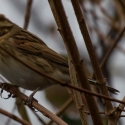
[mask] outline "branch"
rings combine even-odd
[[[27,29],[29,22],[31,12],[32,2],[34,0],[27,0],[27,4],[25,16],[24,27],[23,25],[24,29]]]
[[[60,109],[56,114],[57,116],[61,116],[66,109],[73,103],[73,100],[71,98],[67,101],[65,101],[67,102],[63,104]],[[52,119],[47,125],[51,125],[53,123]]]
[[[124,33],[125,29],[125,26],[120,32],[117,37],[113,43],[110,47],[106,54],[101,62],[100,67],[102,68],[105,64],[107,60],[111,54],[111,53],[116,46],[118,42],[121,38]]]
[[[119,106],[113,110],[111,111],[107,114],[106,113],[107,117],[111,120],[109,120],[109,125],[117,125],[117,123],[121,115],[123,108],[124,110],[125,104],[119,104]],[[125,102],[125,95],[122,101]],[[113,118],[115,116],[115,119]],[[112,117],[110,116],[114,116]]]
[[[33,100],[32,102],[32,106],[40,112],[45,116],[49,118],[55,122],[56,124],[61,125],[67,125],[67,123],[66,123],[58,117],[44,107],[37,102]],[[13,94],[14,95],[15,95],[23,101],[25,102],[27,99],[29,97],[19,91],[16,87],[11,86],[10,85],[8,89],[8,86],[6,89],[6,87],[3,89]]]
[[[60,35],[61,34],[63,39],[68,52],[70,53],[72,60],[74,66],[80,82],[84,84],[82,84],[82,88],[83,88],[87,90],[91,91],[91,89],[86,76],[85,73],[84,67],[82,62],[83,62],[80,57],[76,44],[76,43],[73,36],[67,20],[66,14],[65,14],[63,6],[61,2],[61,0],[48,0],[52,11],[58,26],[58,30],[60,31]],[[96,104],[95,100],[91,95],[85,94],[85,97],[91,114],[94,124],[97,124],[102,125],[102,121],[99,113],[98,108]],[[96,117],[95,115],[96,113]]]
[[[84,112],[84,106],[83,102],[84,102],[82,98],[82,96],[80,92],[73,89],[73,93],[74,99],[75,104],[78,111],[81,119],[82,125],[88,125],[85,113]],[[73,65],[70,53],[68,51],[68,58],[69,70],[70,74],[71,84],[75,86],[81,86],[80,82],[78,85],[78,80],[76,76],[77,76],[74,65]]]
[[[0,108],[0,113],[6,116],[7,116],[12,119],[18,122],[19,123],[20,123],[24,125],[31,125],[31,123],[30,123],[25,120],[23,120],[16,116]]]
[[[76,16],[78,21],[81,32],[85,43],[88,51],[89,55],[92,65],[94,72],[95,75],[98,82],[101,83],[99,87],[100,90],[103,95],[109,96],[108,91],[106,86],[106,82],[104,77],[103,76],[101,69],[99,66],[99,63],[97,59],[95,51],[90,38],[86,24],[85,20],[80,7],[78,0],[71,0]],[[111,111],[109,110],[113,109],[113,107],[110,101],[104,100],[103,99],[104,103],[105,107],[106,105],[106,111]]]

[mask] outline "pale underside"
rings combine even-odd
[[[9,51],[10,53],[14,54],[15,57],[18,58],[32,67],[33,67],[39,71],[48,75],[56,79],[65,81],[69,81],[68,69],[67,67],[63,65],[63,63],[66,64],[66,62],[62,57],[60,58],[58,54],[53,51],[49,48],[48,47],[44,51],[44,45],[33,43],[29,44],[40,48],[41,50],[43,55],[37,55],[36,50],[36,48],[31,48],[31,46],[27,46],[29,51],[32,51],[36,53],[36,55],[32,54],[32,53],[30,54],[22,53],[22,50],[20,50],[21,46],[18,50],[14,47],[18,47],[12,44],[14,44],[13,41],[12,42],[10,37],[9,42],[11,43],[3,42],[5,43],[0,45],[4,48],[4,49]],[[41,89],[47,88],[47,87],[52,85],[56,83],[56,82],[40,75],[34,71],[30,69],[12,57],[2,50],[0,48],[0,73],[13,84],[29,90],[34,90],[39,87],[41,87]],[[43,58],[41,57],[45,55],[47,56],[49,53],[55,53],[55,56],[47,59],[46,57]],[[27,48],[23,47],[22,47],[23,49],[27,51]],[[56,63],[59,59],[60,63]],[[49,52],[48,54],[48,49],[49,51]],[[46,48],[46,44],[45,46]],[[40,53],[40,50],[39,51]],[[55,60],[57,61],[54,61]]]

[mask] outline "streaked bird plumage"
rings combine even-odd
[[[41,39],[29,32],[21,28],[7,19],[2,15],[0,15],[0,46],[16,57],[25,62],[29,65],[34,67],[39,71],[44,73],[56,79],[63,80],[69,79],[68,78],[68,65],[66,60],[57,53],[48,47]],[[43,89],[55,83],[55,82],[40,75],[35,72],[22,64],[13,58],[1,49],[0,50],[0,73],[13,84],[24,88],[30,90],[34,90],[39,87]]]
[[[0,74],[1,74],[13,84],[26,89],[30,90],[34,90],[40,87],[43,89],[55,84],[55,81],[52,80],[37,73],[33,70],[27,67],[4,51],[3,52],[3,48],[5,50],[15,57],[29,65],[31,67],[33,67],[38,71],[48,75],[53,78],[56,79],[68,82],[70,82],[69,74],[68,65],[67,61],[61,56],[57,53],[51,49],[39,38],[33,34],[23,29],[12,22],[4,16],[5,15],[0,14]],[[108,86],[108,90],[114,93],[119,91],[113,88],[109,87]],[[99,86],[93,82],[90,79],[90,83],[95,84],[93,85]]]

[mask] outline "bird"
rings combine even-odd
[[[24,62],[31,67],[35,68],[38,71],[48,75],[49,76],[55,79],[70,82],[68,64],[67,60],[65,59],[59,54],[50,48],[38,37],[30,32],[26,30],[25,30],[14,23],[12,22],[2,14],[0,14],[0,74],[6,78],[8,80],[14,85],[21,87],[25,89],[34,91],[35,90],[40,86],[40,90],[46,89],[48,87],[56,84],[57,83],[53,80],[39,74],[32,69],[28,67],[22,63],[20,62]],[[117,92],[119,91],[115,89],[107,86],[108,90],[112,92]],[[97,84],[92,83],[92,80],[90,80],[90,83],[97,85]]]

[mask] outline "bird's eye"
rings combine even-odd
[[[5,34],[4,29],[3,31],[1,27],[0,30],[0,37],[4,35]]]
[[[1,37],[8,33],[11,29],[10,27],[0,27],[0,37]]]

